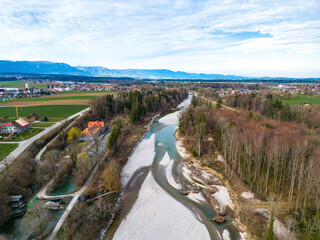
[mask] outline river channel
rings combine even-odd
[[[178,127],[179,117],[179,113],[190,104],[191,96],[190,96],[178,106],[180,110],[156,117],[150,127],[148,133],[137,146],[122,171],[121,180],[124,187],[120,204],[120,210],[106,234],[106,239],[224,239],[241,239],[240,235],[230,220],[234,217],[228,212],[227,218],[230,219],[221,225],[210,220],[210,218],[217,216],[212,207],[200,193],[196,194],[182,195],[181,190],[186,191],[194,189],[194,183],[185,174],[186,168],[180,155],[177,149],[177,141],[175,137],[175,133]]]

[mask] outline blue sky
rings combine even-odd
[[[261,0],[257,1],[251,0],[244,1],[238,0],[204,0],[190,1],[186,0],[172,1],[161,0],[141,1],[119,0],[115,1],[97,0],[49,0],[0,0],[0,59],[19,60],[45,60],[70,63],[72,65],[102,66],[110,68],[140,68],[157,69],[162,68],[192,72],[231,74],[253,76],[320,77],[320,0]]]

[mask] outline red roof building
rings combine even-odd
[[[100,121],[93,121],[88,123],[88,127],[84,130],[82,131],[81,136],[81,140],[93,140],[94,137],[98,135],[105,129],[105,125],[104,122]]]

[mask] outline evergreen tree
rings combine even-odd
[[[273,228],[274,220],[273,210],[272,209],[271,216],[269,226],[266,238],[264,239],[267,240],[273,240],[274,238]]]
[[[220,96],[217,101],[216,108],[219,109],[222,107],[222,99]]]
[[[130,112],[130,121],[131,123],[135,123],[139,122],[141,118],[144,114],[144,112],[145,112],[142,104],[136,101],[133,105]]]
[[[291,110],[290,112],[290,107],[287,103],[286,105],[284,105],[280,112],[280,120],[285,122],[291,120],[290,118]]]

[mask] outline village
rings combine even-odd
[[[260,82],[262,83],[242,83],[241,85],[233,84],[232,87],[224,88],[219,89],[217,92],[221,98],[225,97],[229,95],[240,94],[247,94],[264,93],[268,94],[277,93],[282,94],[286,93],[293,94],[307,94],[312,95],[319,94],[320,92],[320,84],[284,84],[279,84],[271,82],[272,83],[264,83]]]

